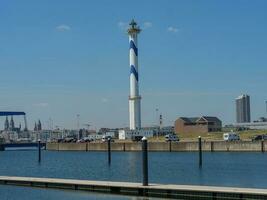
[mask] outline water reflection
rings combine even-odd
[[[198,152],[187,152],[149,152],[149,181],[155,183],[197,185],[232,186],[243,187],[267,188],[267,181],[262,177],[267,177],[267,154],[258,153],[254,152],[250,153],[226,153],[217,153],[203,152],[203,163],[201,171],[198,166]],[[6,151],[0,153],[0,175],[21,176],[69,178],[76,179],[99,180],[138,182],[142,182],[142,169],[141,164],[142,156],[140,152],[112,152],[112,162],[110,168],[108,165],[106,152],[70,152],[44,151],[42,154],[42,163],[38,165],[38,151]]]
[[[96,200],[94,199],[103,200],[105,199],[110,200],[151,200],[156,199],[158,198],[137,197],[129,196],[115,195],[99,193],[94,192],[78,191],[55,189],[48,189],[38,188],[11,186],[1,186],[0,184],[0,188],[1,200],[27,200],[31,199],[46,200],[74,200],[72,199],[79,200]]]

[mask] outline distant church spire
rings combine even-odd
[[[6,118],[4,126],[4,130],[8,130],[9,128],[9,123],[7,115]]]
[[[37,130],[39,131],[43,130],[42,129],[41,121],[39,119],[37,126]]]
[[[13,131],[15,127],[14,120],[13,121],[13,116],[11,116],[10,124],[9,127],[11,131]]]
[[[35,131],[37,131],[37,125],[35,121],[34,130]]]

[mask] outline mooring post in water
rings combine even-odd
[[[147,139],[148,138],[144,137],[142,139],[142,150],[143,164],[142,162],[143,166],[143,186],[148,186],[148,159],[147,144]]]
[[[201,136],[198,137],[199,151],[199,167],[202,167],[202,147]]]
[[[262,138],[262,140],[261,140],[261,152],[264,152],[265,151],[265,148],[264,148],[264,139]],[[263,137],[263,136],[262,136]]]
[[[172,152],[172,142],[173,141],[169,140],[169,152]]]
[[[108,163],[110,166],[111,162],[111,138],[108,138],[108,142],[107,140],[108,146]]]
[[[38,162],[41,162],[41,142],[39,138],[38,141]]]

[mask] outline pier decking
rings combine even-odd
[[[141,183],[119,182],[100,181],[78,180],[68,179],[46,178],[20,177],[0,176],[0,184],[23,186],[66,189],[79,190],[85,190],[89,191],[110,193],[126,195],[146,196],[153,197],[169,198],[178,199],[185,199],[226,200],[244,199],[248,200],[257,199],[267,199],[267,189],[238,188],[230,187],[199,186],[187,185],[156,184],[151,184],[148,186],[142,186]]]

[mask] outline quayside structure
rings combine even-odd
[[[25,127],[24,130],[26,131],[28,130],[27,123],[26,113],[25,112],[11,111],[0,111],[0,116],[4,116],[6,117],[11,116],[13,119],[13,116],[23,116],[24,118],[24,123]]]

